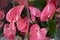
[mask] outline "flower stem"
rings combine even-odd
[[[27,10],[27,15],[29,19],[30,22],[32,23],[30,16],[29,7],[29,0],[26,0],[27,2],[26,6],[25,6]]]

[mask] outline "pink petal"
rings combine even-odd
[[[45,35],[46,37],[47,31],[47,29],[46,28],[42,28],[41,31],[44,37]]]
[[[37,32],[40,31],[39,25],[37,24],[35,24],[31,26],[30,31],[30,40],[38,40],[38,38],[39,40],[38,35],[40,35],[40,34],[39,32],[37,36]],[[41,36],[39,36],[39,37],[40,37]]]
[[[50,6],[47,4],[45,8],[43,10],[41,14],[40,19],[41,21],[45,21],[49,18],[48,17],[50,10],[49,11],[50,7],[49,9]]]
[[[40,17],[41,12],[40,11],[40,10],[34,7],[30,6],[29,5],[30,14],[31,12],[31,17],[32,21],[35,21],[35,17]]]
[[[45,21],[49,18],[52,19],[56,9],[54,5],[52,3],[48,3],[44,9],[43,10],[40,17],[40,20],[44,22]]]
[[[27,33],[28,31],[29,26],[29,22],[27,17],[26,16],[23,20],[21,17],[17,23],[17,27],[19,31]]]
[[[1,29],[4,23],[1,21],[0,22],[0,27]]]
[[[22,4],[21,6],[17,6],[12,8],[13,9],[10,9],[6,16],[6,20],[9,22],[14,21],[14,22],[18,21],[18,17],[19,18],[24,7]]]
[[[50,12],[49,16],[51,17],[48,18],[52,19],[56,10],[56,8],[51,2],[50,7]]]
[[[5,16],[4,11],[0,10],[0,19],[1,21],[4,17]]]
[[[31,26],[30,31],[30,40],[44,40],[46,36],[46,29],[44,28],[40,29],[38,24],[35,24]],[[45,32],[45,33],[44,34],[44,32]]]
[[[11,24],[5,24],[4,27],[4,36],[8,38],[9,39],[14,39],[16,33],[16,29],[14,23],[9,23]]]
[[[39,25],[37,24],[33,24],[35,25],[32,25],[30,29],[30,33],[31,35],[36,32],[40,30]],[[32,32],[32,30],[33,30],[33,31]]]

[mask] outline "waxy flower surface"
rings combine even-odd
[[[19,18],[24,6],[22,5],[23,6],[18,6],[14,7],[10,10],[9,11],[6,16],[6,20],[9,22],[14,21],[14,22],[18,21],[18,17]]]
[[[16,6],[14,7],[10,10],[9,11],[6,16],[6,20],[9,22],[11,22],[12,21],[17,23],[17,27],[19,31],[20,30],[22,32],[27,32],[28,30],[27,29],[29,28],[28,24],[29,26],[29,21],[28,17],[25,17],[24,20],[21,16],[22,11],[24,7],[24,5],[20,5],[22,6]],[[32,21],[35,21],[35,17],[39,17],[41,12],[36,8],[31,6],[29,6],[29,11],[30,9]]]
[[[47,32],[47,29],[45,28],[40,29],[38,24],[34,24],[31,26],[30,33],[30,40],[44,40],[46,36]]]
[[[30,33],[30,40],[51,40],[49,38],[48,39],[46,35],[47,35],[47,29],[46,28],[40,28],[40,26],[37,24],[40,21],[44,22],[49,19],[51,20],[53,18],[53,16],[56,10],[56,6],[55,6],[56,5],[55,3],[57,2],[54,0],[52,1],[52,0],[46,0],[47,1],[47,4],[44,9],[41,11],[38,8],[35,8],[35,7],[31,6],[28,5],[28,1],[27,0],[13,0],[14,2],[18,2],[19,4],[22,4],[18,6],[14,6],[12,9],[9,10],[6,16],[6,19],[10,24],[6,24],[4,25],[4,36],[7,37],[9,40],[13,40],[15,36],[16,33],[16,28],[18,29],[20,33],[25,35],[25,34],[28,34],[29,37],[29,34],[28,33]],[[26,9],[25,12],[27,12],[26,15],[25,14],[21,14],[24,13],[24,9]],[[14,4],[13,2],[12,4]],[[23,16],[24,16],[24,19]],[[37,19],[37,18],[39,18]],[[38,20],[38,19],[40,19]],[[17,27],[15,28],[15,27]],[[41,22],[40,22],[41,23]],[[32,25],[32,26],[31,26]]]
[[[18,30],[24,33],[27,33],[29,28],[29,22],[27,17],[23,18],[25,19],[20,18],[17,23],[17,26]]]
[[[54,14],[56,10],[55,6],[53,6],[55,5],[51,3],[47,3],[47,4],[43,10],[40,17],[40,20],[44,22],[45,21],[49,19],[47,18],[52,19]]]
[[[41,13],[42,12],[38,9],[31,6],[29,7],[31,15],[31,20],[34,21],[35,21],[35,17],[40,17]]]
[[[9,39],[13,40],[16,34],[16,29],[14,23],[9,23],[11,24],[5,24],[4,27],[4,36]]]

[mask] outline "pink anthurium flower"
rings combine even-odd
[[[6,20],[9,22],[18,20],[20,15],[21,15],[22,11],[24,7],[22,4],[21,6],[17,6],[12,8],[7,14],[6,16]],[[41,12],[40,13],[40,9],[39,11],[38,9],[31,6],[29,6],[29,9],[31,13],[31,17],[32,21],[35,21],[35,17],[39,17]]]
[[[22,6],[18,6],[14,7],[7,13],[6,18],[7,21],[10,22],[12,21],[15,22],[17,21],[17,27],[20,31],[25,32],[26,30],[26,33],[28,28],[29,22],[28,20],[27,22],[28,18],[26,18],[22,19],[21,14],[22,11],[24,7],[22,4]],[[31,6],[29,6],[29,7],[31,14],[32,21],[35,21],[35,17],[39,17],[40,15],[40,11],[38,9]],[[35,11],[36,11],[36,12],[35,13]],[[28,25],[27,26],[27,24],[28,24]],[[20,25],[20,26],[19,27],[19,25]]]
[[[4,23],[1,21],[0,22],[0,27],[1,29]]]
[[[40,29],[38,24],[33,24],[30,29],[30,40],[44,40],[45,38],[47,33],[47,29],[45,28]]]
[[[4,11],[0,10],[0,19],[1,21],[4,17],[5,16]]]
[[[29,6],[30,11],[31,15],[31,20],[34,21],[35,21],[35,17],[40,17],[41,13],[42,12],[38,9],[31,6]]]
[[[53,3],[47,3],[46,7],[44,8],[41,14],[40,19],[40,20],[44,22],[45,21],[49,18],[50,19],[52,19],[54,14],[56,10],[56,8]]]
[[[10,40],[13,40],[15,36],[16,32],[16,29],[14,23],[9,23],[11,24],[5,24],[4,27],[4,36]]]
[[[18,21],[18,17],[19,18],[22,11],[24,7],[23,4],[22,6],[18,6],[14,7],[10,10],[9,11],[6,16],[6,20],[9,22],[14,21],[14,22]]]
[[[25,19],[20,18],[17,22],[17,26],[18,30],[24,33],[27,33],[29,28],[29,22],[27,17],[23,18]]]

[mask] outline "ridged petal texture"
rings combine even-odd
[[[50,19],[52,19],[56,10],[55,6],[53,5],[55,4],[49,3],[48,3],[43,10],[40,17],[40,20],[44,22],[45,21],[49,18]]]
[[[23,4],[22,6],[18,6],[14,7],[8,11],[7,15],[6,16],[6,20],[9,22],[14,21],[14,22],[18,21],[18,17],[19,18],[22,11],[24,7]]]
[[[13,40],[16,34],[16,29],[14,23],[13,22],[9,24],[5,24],[4,27],[4,36],[9,39]]]
[[[27,33],[28,31],[29,26],[29,22],[27,17],[23,18],[25,19],[20,18],[17,23],[17,26],[18,30],[24,33]]]
[[[35,17],[40,17],[41,13],[41,11],[37,8],[30,6],[29,7],[29,8],[31,16],[31,20],[34,21],[35,21]]]
[[[30,33],[30,40],[44,40],[46,36],[47,32],[47,29],[45,28],[40,29],[38,24],[34,24],[31,26]]]

